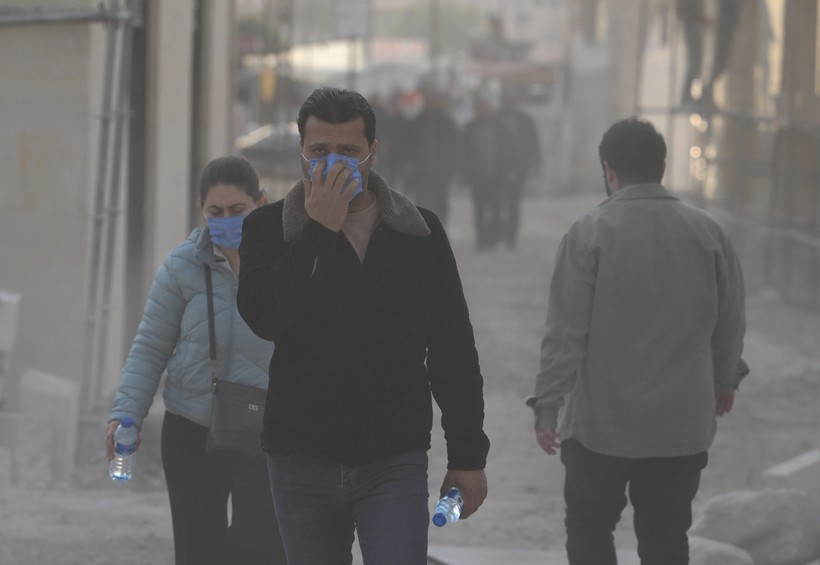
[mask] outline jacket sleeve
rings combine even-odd
[[[449,469],[468,470],[484,469],[490,443],[483,429],[484,412],[483,379],[480,370],[473,331],[454,255],[442,227],[429,216],[424,216],[441,248],[440,279],[434,305],[427,348],[427,365],[432,393],[441,411],[441,422],[447,446]]]
[[[557,429],[558,414],[567,396],[573,389],[585,355],[595,286],[595,268],[592,255],[568,234],[563,239],[559,246],[549,293],[546,329],[541,348],[540,370],[536,378],[535,393],[525,402],[535,410],[535,428]]]
[[[263,339],[276,342],[288,333],[288,328],[301,321],[313,302],[316,291],[327,272],[327,259],[336,247],[339,234],[328,229],[312,219],[308,219],[303,226],[299,235],[293,242],[285,242],[282,225],[282,202],[255,210],[244,221],[242,238],[239,250],[241,263],[237,296],[237,307],[242,317],[254,333]]]
[[[108,420],[119,419],[127,415],[132,417],[136,425],[139,429],[149,410],[168,362],[179,340],[181,319],[186,306],[186,300],[174,277],[171,265],[172,260],[170,256],[160,268],[149,292],[143,316],[125,362],[121,375],[120,384],[115,394],[112,408]]]
[[[731,242],[726,238],[723,252],[717,255],[718,316],[716,325],[711,338],[711,343],[715,385],[719,390],[736,389],[740,381],[748,372],[748,368],[741,358],[745,328],[745,297],[743,276],[739,262]]]

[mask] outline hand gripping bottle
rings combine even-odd
[[[458,520],[463,510],[463,498],[459,489],[455,488],[451,488],[447,492],[436,504],[432,521],[436,526],[440,527]]]
[[[114,433],[114,441],[115,457],[111,461],[109,465],[109,475],[112,480],[119,481],[127,481],[131,479],[133,474],[134,459],[138,437],[138,429],[133,425],[133,421],[130,417],[124,416]]]

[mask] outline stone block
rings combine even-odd
[[[717,541],[690,535],[689,540],[689,545],[690,565],[755,565],[751,555],[746,551],[738,547]]]
[[[67,479],[74,468],[77,438],[79,407],[79,385],[71,380],[28,368],[20,378],[20,420],[14,444],[15,460],[19,479],[25,483],[46,484],[55,479]]]
[[[8,380],[9,362],[10,353],[13,348],[17,331],[20,294],[0,289],[0,406],[5,397]]]
[[[12,483],[13,464],[12,457],[12,453],[10,449],[2,447],[0,447],[0,495],[10,490]]]
[[[814,496],[816,500],[820,503],[820,449],[814,449],[768,469],[763,474],[764,480],[774,488],[788,488],[802,490]]]
[[[690,531],[691,535],[717,541],[744,549],[752,556],[755,565],[804,565],[820,558],[820,513],[814,500],[803,491],[794,489],[766,489],[759,491],[737,491],[718,496],[706,502],[699,510]]]
[[[19,303],[21,294],[0,289],[0,352],[7,353],[11,351],[15,341],[18,322]]]

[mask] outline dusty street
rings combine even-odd
[[[522,401],[531,392],[537,367],[550,269],[558,241],[571,220],[603,199],[597,195],[531,198],[525,201],[523,234],[517,250],[475,251],[471,213],[465,193],[456,194],[448,230],[458,259],[477,338],[486,390],[486,427],[492,442],[488,470],[490,494],[482,510],[467,521],[445,528],[431,528],[430,544],[527,549],[560,549],[563,545],[562,467],[557,459],[538,450],[531,432],[532,418]],[[769,289],[748,288],[748,334],[745,357],[753,371],[743,385],[732,413],[722,419],[695,506],[722,492],[760,486],[764,469],[818,446],[820,424],[820,317],[786,305]],[[143,471],[155,481],[138,480],[126,485],[113,484],[107,479],[102,453],[102,421],[100,423],[100,457],[80,466],[72,480],[45,489],[32,487],[0,491],[0,565],[173,564],[170,518],[164,488],[151,468]],[[436,428],[430,459],[430,492],[435,499],[445,468],[441,432]],[[634,547],[630,515],[625,514],[617,533],[618,547]]]

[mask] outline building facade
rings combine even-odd
[[[231,55],[233,48],[232,3],[212,1],[110,0],[105,2],[49,0],[22,3],[14,0],[1,0],[0,5],[0,107],[4,109],[0,134],[0,162],[4,180],[0,185],[0,264],[0,288],[20,293],[17,338],[7,366],[4,406],[13,408],[16,380],[28,367],[62,377],[82,386],[84,413],[92,413],[101,408],[118,381],[122,360],[138,323],[149,284],[165,255],[200,221],[195,194],[196,175],[207,160],[230,152]]]

